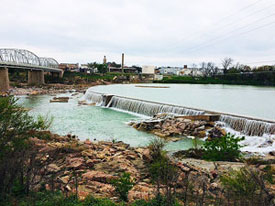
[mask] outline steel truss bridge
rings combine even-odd
[[[38,57],[37,55],[30,51],[23,49],[16,49],[0,48],[0,68],[22,69],[29,70],[35,70],[47,72],[57,72],[61,74],[62,70],[57,68],[59,64],[54,58],[42,57]]]

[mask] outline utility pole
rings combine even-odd
[[[124,73],[124,53],[122,53],[122,62],[121,66],[122,70],[122,73]]]

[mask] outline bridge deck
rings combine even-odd
[[[0,62],[0,68],[18,69],[31,70],[36,70],[41,71],[43,70],[45,72],[56,72],[60,73],[64,71],[61,69],[55,68],[51,68],[42,66],[26,64],[17,64],[9,62]]]

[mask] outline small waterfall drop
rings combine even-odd
[[[159,113],[170,113],[174,114],[187,116],[202,115],[209,112],[188,108],[184,107],[175,105],[165,104],[143,100],[131,98],[112,95],[109,95],[88,90],[85,94],[82,99],[83,100],[90,103],[94,103],[98,106],[103,106],[122,110],[148,116],[153,116]],[[244,135],[253,136],[262,136],[265,134],[271,135],[275,135],[275,123],[271,122],[258,120],[254,120],[250,118],[236,116],[228,114],[220,114],[220,121],[225,123],[229,127],[236,131],[243,133]],[[214,113],[213,111],[209,114]]]
[[[81,100],[84,100],[90,103],[94,103],[98,106],[102,106],[103,102],[103,94],[98,93],[90,91],[87,91],[84,96]]]
[[[224,122],[230,127],[235,130],[243,133],[250,136],[263,136],[263,134],[269,134],[274,135],[275,133],[275,124],[274,124],[267,122],[256,120],[249,119],[227,115],[221,115],[220,117],[220,121]]]
[[[111,100],[108,104],[107,107],[111,107],[119,109],[126,111],[132,112],[148,116],[153,116],[159,113],[170,113],[182,115],[200,115],[204,114],[204,111],[195,110],[178,106],[172,105],[164,104],[153,102],[129,98],[116,96],[113,96]]]

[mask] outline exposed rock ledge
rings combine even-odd
[[[154,134],[160,137],[165,138],[169,140],[178,140],[178,138],[172,138],[170,137],[195,136],[201,138],[206,138],[210,139],[219,137],[226,134],[226,130],[222,129],[220,125],[214,122],[218,120],[218,115],[210,115],[188,116],[176,116],[169,114],[159,114],[151,119],[137,122],[131,122],[128,124],[139,130],[146,131]]]
[[[70,135],[64,136],[53,135],[49,132],[42,132],[43,139],[31,138],[37,155],[36,160],[43,166],[37,174],[36,181],[33,185],[33,189],[39,189],[41,183],[45,183],[47,189],[60,189],[67,193],[75,193],[76,189],[75,185],[77,181],[77,188],[79,197],[83,198],[89,194],[98,197],[107,197],[117,201],[118,197],[114,191],[116,189],[110,184],[111,180],[115,179],[124,172],[130,173],[132,178],[135,182],[134,187],[130,190],[128,198],[131,202],[137,199],[143,199],[147,200],[151,198],[155,195],[155,187],[151,182],[147,164],[151,161],[150,151],[146,148],[134,148],[122,142],[103,142],[105,141],[93,142],[87,140],[83,142],[79,141],[76,137]],[[193,181],[199,185],[198,179],[204,179],[207,187],[212,196],[216,192],[220,190],[220,184],[217,176],[228,171],[228,168],[238,168],[243,166],[243,163],[227,163],[214,164],[210,162],[188,159],[173,162],[179,168],[180,172],[176,185],[177,190],[180,191],[184,189],[184,180],[188,177],[189,181]],[[272,167],[275,171],[275,166],[273,163]]]

